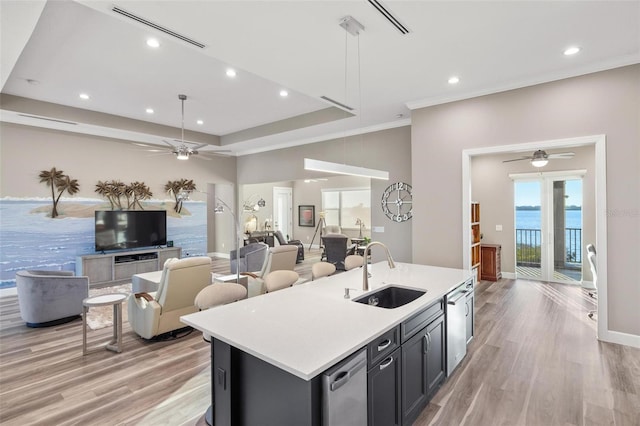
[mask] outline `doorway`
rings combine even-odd
[[[582,178],[584,171],[568,173],[559,172],[512,175],[514,182],[515,244],[516,274],[518,278],[573,284],[580,284],[582,279],[583,256],[582,219]]]
[[[291,239],[293,228],[293,219],[292,196],[292,188],[288,187],[273,187],[273,227],[274,231],[280,230],[285,238],[287,240]]]

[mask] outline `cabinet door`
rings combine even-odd
[[[402,345],[401,353],[402,359],[402,403],[403,423],[408,425],[413,423],[427,403],[427,363],[428,335],[427,331],[428,327],[425,327]]]
[[[397,349],[384,359],[370,369],[368,373],[368,426],[392,426],[401,425],[402,418],[401,413],[401,378],[400,349]]]
[[[427,366],[426,370],[427,376],[427,398],[430,399],[432,395],[436,392],[443,381],[446,373],[445,366],[445,338],[444,316],[441,316],[427,326],[428,347],[426,353],[427,360],[426,362]]]

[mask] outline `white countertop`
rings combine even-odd
[[[362,269],[358,268],[275,292],[180,317],[183,322],[218,339],[305,380],[311,379],[378,336],[400,323],[472,277],[472,271],[402,263],[396,263],[396,269],[389,269],[386,261],[370,265],[369,292],[362,292]],[[390,284],[424,290],[428,292],[409,304],[393,309],[386,309],[355,302],[352,299]],[[344,299],[344,287],[351,288],[351,299]]]

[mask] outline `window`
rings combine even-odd
[[[344,229],[359,229],[355,221],[359,218],[365,223],[370,222],[371,212],[371,203],[370,188],[349,188],[347,189],[328,189],[322,191],[322,209],[325,214],[325,223],[328,225],[338,225]]]

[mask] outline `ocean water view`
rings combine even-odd
[[[75,270],[75,260],[76,256],[96,253],[94,247],[94,217],[68,217],[52,219],[43,213],[32,213],[39,208],[51,205],[51,199],[32,200],[10,199],[0,199],[0,288],[15,287],[15,271],[27,269],[64,270]],[[206,202],[189,201],[184,203],[184,207],[190,214],[178,218],[167,216],[167,240],[172,240],[175,247],[181,247],[183,256],[205,255],[207,251],[206,230]],[[104,200],[71,200],[62,201],[59,209],[64,208],[64,204],[68,202],[89,206],[96,205]]]
[[[568,260],[579,262],[582,260],[582,247],[584,243],[582,240],[582,210],[565,210],[565,243],[568,253]],[[515,225],[516,230],[541,230],[541,210],[516,210]],[[533,246],[540,246],[540,232],[516,231],[516,244],[523,244]]]
[[[541,214],[540,210],[516,210],[515,225],[516,229],[541,229]],[[581,210],[565,210],[565,228],[576,228],[581,229],[582,227]]]

